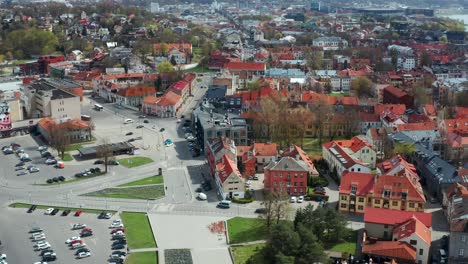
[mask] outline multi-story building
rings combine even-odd
[[[336,140],[322,144],[323,159],[327,162],[331,171],[336,171],[338,177],[340,177],[345,170],[351,172],[370,173],[375,168],[376,160],[376,153],[372,145],[365,140],[367,139],[356,136],[349,140]]]
[[[348,42],[345,40],[339,37],[320,37],[313,40],[312,45],[315,47],[323,47],[323,50],[337,50],[346,48],[348,46]]]
[[[79,119],[74,119],[68,120],[64,122],[58,123],[52,118],[46,117],[38,121],[37,126],[38,131],[44,138],[47,142],[51,142],[50,141],[55,129],[58,128],[61,132],[65,131],[70,143],[83,142],[90,141],[92,137],[91,133],[91,129],[89,125]]]
[[[177,94],[170,90],[161,97],[149,96],[143,99],[141,111],[146,114],[164,118],[172,117],[176,116],[177,112],[180,108],[182,103],[181,96]]]
[[[151,86],[140,85],[136,86],[133,86],[126,88],[119,89],[116,94],[116,102],[121,105],[125,105],[133,107],[140,107],[142,104],[143,99],[148,96],[155,96],[156,94],[156,90],[154,86]]]
[[[251,130],[247,123],[246,119],[241,116],[239,110],[232,109],[229,111],[223,110],[225,109],[216,108],[211,104],[207,102],[203,102],[196,108],[192,114],[195,135],[200,146],[205,145],[204,143],[209,140],[220,137],[227,137],[234,141],[236,145],[249,145],[249,134]]]
[[[294,196],[307,194],[307,179],[310,175],[311,169],[307,163],[299,159],[295,159],[291,157],[283,157],[278,161],[273,161],[268,164],[265,168],[265,188],[270,190],[274,192],[283,193]]]
[[[446,195],[443,203],[446,207],[446,215],[450,227],[449,250],[449,263],[459,264],[463,263],[467,263],[468,259],[468,187],[468,170],[465,169],[460,172],[465,178],[462,180],[466,183],[462,184],[458,183],[454,184],[447,189]]]
[[[400,176],[382,175],[367,173],[348,172],[343,175],[341,181],[339,191],[340,195],[339,204],[339,209],[341,212],[360,213],[364,213],[365,207],[383,208],[396,210],[417,211],[423,211],[425,202],[426,202],[421,185],[411,177],[404,175]]]
[[[240,172],[237,167],[237,150],[234,141],[228,138],[223,137],[219,137],[207,141],[206,145],[207,153],[206,151],[207,160],[211,173],[215,180],[219,195],[221,199],[243,198],[245,193],[244,180]]]
[[[406,108],[411,109],[409,108],[413,108],[414,104],[414,98],[402,90],[393,86],[388,86],[384,88],[383,93],[383,103],[386,104],[405,104]]]
[[[81,110],[80,97],[61,88],[62,86],[55,85],[55,83],[44,80],[41,79],[32,83],[25,87],[24,92],[25,96],[23,98],[26,110],[28,116],[33,118],[44,117],[49,117],[53,119],[79,119],[81,116]]]

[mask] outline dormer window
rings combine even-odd
[[[408,193],[406,192],[402,192],[402,194],[401,195],[403,200],[406,200],[407,198]]]
[[[357,184],[356,186],[355,184],[351,186],[351,191],[352,193],[356,193],[357,191]]]
[[[390,198],[391,194],[391,190],[387,189],[385,189],[383,193],[383,196],[387,198]]]

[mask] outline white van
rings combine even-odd
[[[131,119],[125,119],[124,122],[124,124],[128,124],[133,123],[133,120]]]

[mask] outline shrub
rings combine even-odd
[[[250,203],[254,201],[254,197],[250,192],[248,189],[245,193],[244,198],[237,198],[233,197],[232,200],[232,202],[241,204],[245,204]]]
[[[310,199],[315,201],[316,200],[318,199],[316,198],[322,198],[322,200],[328,201],[329,197],[328,195],[324,195],[320,194],[311,193],[309,194],[308,195],[308,196]],[[312,192],[314,191],[312,190],[311,190]]]
[[[319,177],[311,177],[310,180],[309,186],[314,187],[315,187],[319,186],[324,187],[328,186],[329,182],[328,181],[325,177],[321,176],[317,176]]]
[[[170,264],[192,264],[193,262],[191,254],[190,249],[167,249],[165,250],[164,251],[165,259],[165,263]]]

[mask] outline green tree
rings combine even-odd
[[[414,100],[416,108],[430,102],[430,98],[426,91],[425,87],[424,89],[424,84],[420,82],[417,82],[413,87],[411,95],[414,97]]]
[[[421,55],[420,62],[420,66],[431,66],[432,64],[432,60],[431,56],[427,52],[423,52]]]
[[[168,54],[169,48],[169,47],[167,43],[161,43],[159,53],[159,55],[166,56],[167,52]]]
[[[369,96],[371,96],[372,88],[372,81],[367,78],[367,77],[364,76],[360,76],[351,81],[351,88],[355,93],[358,97],[366,95]]]
[[[347,222],[343,215],[333,209],[329,208],[318,208],[317,210],[313,210],[313,205],[309,205],[304,208],[298,209],[296,212],[296,216],[294,220],[294,224],[297,228],[302,225],[310,229],[313,234],[317,237],[318,241],[321,241],[325,243],[332,242],[340,241],[342,238],[347,236],[348,230],[346,227]]]
[[[174,68],[173,65],[169,62],[165,61],[158,64],[157,69],[159,73],[165,73],[174,72]]]
[[[200,37],[198,36],[192,36],[190,41],[192,44],[197,46],[198,48],[200,44]]]
[[[468,107],[468,90],[466,90],[461,92],[456,95],[456,105],[459,106],[464,107]]]
[[[307,66],[312,70],[317,70],[322,68],[323,61],[323,57],[321,53],[314,51],[308,51],[305,53],[305,57],[307,62]]]
[[[33,55],[39,55],[50,54],[56,51],[56,47],[58,44],[58,39],[53,33],[48,31],[44,31],[34,28],[27,28],[29,29],[16,30],[9,33],[6,38],[4,43],[3,48],[5,52],[11,51],[17,59],[25,58],[29,58]]]
[[[395,71],[397,69],[397,65],[399,53],[397,49],[396,48],[393,48],[389,51],[391,59],[392,66],[393,65]]]
[[[146,56],[151,54],[153,50],[152,43],[149,41],[145,39],[140,39],[134,44],[133,49],[134,53],[139,56],[144,63]]]
[[[394,147],[394,154],[399,154],[405,158],[406,159],[412,154],[416,151],[416,147],[415,147],[414,143],[405,142],[401,143],[397,142]]]

